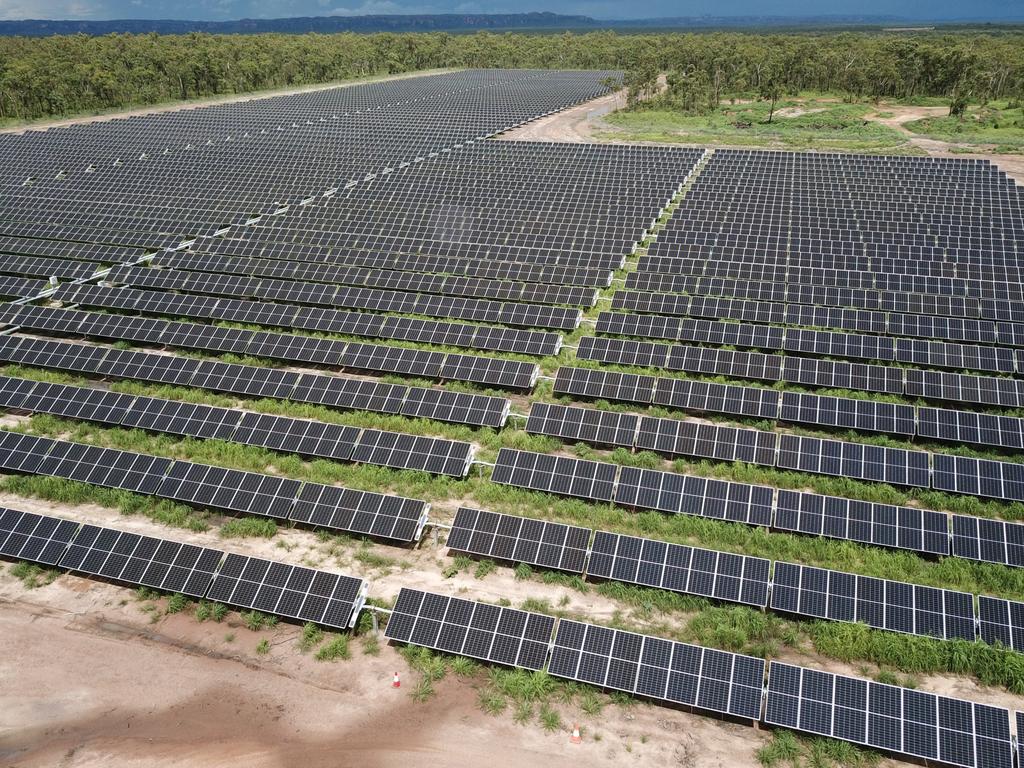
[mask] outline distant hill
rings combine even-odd
[[[288,34],[355,32],[433,32],[512,31],[516,30],[547,31],[612,29],[621,30],[660,30],[762,28],[784,29],[880,27],[922,22],[894,16],[841,15],[802,17],[762,16],[722,17],[705,16],[650,19],[600,20],[585,16],[533,12],[517,14],[460,14],[335,16],[219,21],[157,20],[132,19],[116,20],[24,20],[0,21],[0,36],[103,35],[114,33],[147,34],[186,34],[192,32],[227,34],[283,33]]]
[[[0,35],[40,36],[73,34],[102,35],[117,33],[145,34],[153,32],[161,34],[184,34],[192,32],[204,32],[214,34],[238,34],[283,33],[288,34],[354,32],[366,33],[381,32],[418,32],[496,30],[554,30],[599,28],[602,24],[589,17],[536,12],[516,14],[379,15],[304,17],[269,19],[246,19],[226,21],[150,20],[137,19],[115,20],[34,20],[0,21]]]

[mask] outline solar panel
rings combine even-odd
[[[744,429],[715,424],[650,417],[640,418],[635,447],[675,456],[692,456],[727,461],[738,461],[775,467],[778,437],[776,433],[755,429]]]
[[[932,487],[938,490],[1015,501],[1024,501],[1024,465],[1015,463],[936,453],[933,457]]]
[[[300,481],[255,473],[179,461],[174,463],[155,495],[202,507],[228,510],[232,512],[286,519],[301,485]]]
[[[74,537],[79,528],[79,524],[72,521],[5,508],[0,508],[0,554],[10,558],[53,566],[58,564],[68,544]]]
[[[852,742],[900,754],[971,768],[1013,768],[1013,753],[1008,710],[928,693],[800,667],[773,661],[769,668],[767,700],[764,721],[768,724]]]
[[[640,403],[652,403],[655,379],[651,376],[644,376],[607,371],[580,368],[560,367],[557,372],[553,388],[554,394]]]
[[[535,670],[543,669],[555,621],[549,616],[411,589],[402,587],[385,630],[385,636],[392,640],[501,664]]]
[[[895,484],[926,488],[930,487],[929,454],[926,452],[784,434],[779,437],[778,467],[787,469]]]
[[[63,568],[133,584],[137,584],[201,599],[206,594],[224,554],[219,550],[206,548],[87,524],[82,526],[58,564]]]
[[[353,626],[366,595],[367,583],[360,579],[319,570],[229,553],[218,571],[207,594],[207,599],[242,608],[253,609],[323,626],[344,630]]]
[[[784,562],[775,562],[771,602],[773,610],[831,620],[862,623],[879,629],[949,639],[975,640],[975,628],[973,596],[967,593],[864,576]]]
[[[553,676],[752,720],[760,719],[762,690],[764,682],[764,660],[566,619],[560,619],[548,671]]]
[[[526,427],[527,433],[554,436],[570,441],[629,447],[634,445],[639,417],[636,415],[536,402],[532,404]]]
[[[460,507],[448,535],[447,544],[450,549],[511,561],[582,574],[591,533],[590,529],[539,520]]]
[[[770,560],[710,550],[597,530],[587,568],[588,575],[722,600],[763,607],[767,604]]]
[[[688,514],[767,527],[771,524],[773,488],[629,467],[622,467],[616,489],[614,502],[623,506],[654,510],[675,514]]]
[[[1024,603],[982,595],[979,595],[979,633],[982,640],[990,644],[998,644],[1017,651],[1024,651]]]
[[[499,452],[491,477],[492,482],[528,489],[600,501],[611,501],[615,477],[618,468],[614,465],[502,448]]]
[[[400,469],[417,470],[463,478],[467,473],[472,460],[473,446],[466,442],[368,429],[363,431],[355,445],[351,457],[353,461]]]
[[[306,482],[302,486],[288,513],[288,520],[330,529],[407,542],[417,540],[427,520],[430,505],[420,500]]]
[[[1024,568],[1024,524],[959,515],[952,515],[952,552],[954,556]]]
[[[950,554],[949,517],[945,514],[927,510],[861,501],[789,490],[779,490],[773,528],[782,530],[849,540],[874,545],[941,555]]]

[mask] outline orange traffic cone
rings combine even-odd
[[[396,670],[393,677],[392,688],[399,688],[401,684],[399,674]]]
[[[570,738],[570,742],[574,744],[580,744],[582,740],[578,724],[574,723],[573,729]]]

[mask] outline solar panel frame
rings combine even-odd
[[[548,675],[751,720],[760,720],[765,661],[761,659],[560,618],[552,649]]]
[[[496,663],[537,671],[544,667],[555,622],[554,617],[402,587],[383,633],[388,639]]]
[[[583,575],[592,530],[587,528],[463,507],[459,507],[447,537],[447,545],[450,549],[512,562],[518,562]]]

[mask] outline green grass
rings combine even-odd
[[[169,597],[165,611],[168,614],[175,614],[184,611],[189,607],[190,603],[189,599],[180,593],[176,593]]]
[[[348,660],[351,656],[349,645],[349,637],[346,635],[336,635],[331,638],[318,649],[314,657],[318,661],[327,662],[325,661]]]
[[[221,525],[218,532],[222,538],[271,538],[276,535],[278,528],[275,520],[268,518],[244,517],[229,520]]]
[[[832,103],[812,99],[804,103],[781,101],[771,124],[767,123],[769,105],[763,102],[723,105],[716,111],[705,115],[688,115],[676,110],[649,108],[613,113],[604,119],[614,130],[599,133],[598,138],[676,143],[692,145],[735,145],[796,150],[838,151],[883,154],[920,154],[898,131],[864,119],[873,109],[870,105]],[[778,110],[793,109],[816,110],[796,116],[779,115]]]
[[[255,610],[241,613],[241,616],[247,628],[254,632],[273,627],[277,625],[279,620],[277,616],[265,614]]]
[[[306,652],[321,643],[324,637],[323,631],[315,624],[311,622],[307,622],[303,626],[298,645],[301,651]]]
[[[929,138],[950,142],[970,144],[996,145],[999,152],[1010,153],[1024,152],[1024,108],[1019,106],[1011,109],[1004,104],[995,104],[984,107],[971,108],[963,119],[947,116],[925,118],[905,123],[906,128],[916,134]]]
[[[850,743],[832,739],[799,737],[790,731],[777,730],[772,732],[772,740],[757,751],[756,756],[760,764],[766,768],[868,768],[880,762],[880,754]]]
[[[12,475],[0,478],[0,488],[5,492],[27,498],[45,499],[70,507],[91,504],[115,510],[126,516],[141,515],[164,525],[200,532],[208,529],[208,513],[194,510],[184,505],[115,489],[103,488],[61,478],[42,476],[22,476]]]
[[[37,564],[20,561],[10,566],[9,573],[21,582],[26,589],[35,589],[49,585],[60,575],[58,570],[42,567]]]

